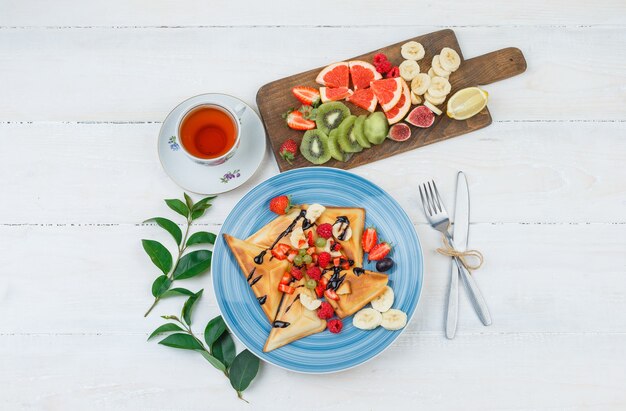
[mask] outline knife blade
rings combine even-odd
[[[461,170],[457,175],[454,221],[452,232],[455,246],[458,251],[464,251],[467,249],[469,230],[469,191],[466,176]],[[446,337],[452,340],[455,336],[458,320],[459,277],[461,274],[457,266],[454,264],[451,264],[450,279],[446,317]]]

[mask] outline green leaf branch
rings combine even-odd
[[[162,273],[153,282],[151,291],[154,298],[153,303],[143,317],[148,316],[152,310],[162,298],[177,295],[192,296],[192,292],[183,288],[171,288],[174,281],[192,278],[207,271],[211,267],[212,251],[204,249],[197,250],[186,253],[189,246],[196,245],[211,245],[215,243],[216,235],[212,233],[204,231],[197,232],[190,235],[191,226],[194,221],[204,215],[205,211],[211,207],[211,202],[216,196],[206,197],[194,204],[190,196],[184,193],[184,202],[178,199],[166,199],[165,202],[168,207],[187,219],[184,234],[178,224],[166,218],[160,217],[155,217],[145,221],[144,223],[153,222],[168,232],[176,242],[177,248],[177,255],[175,261],[169,250],[157,240],[142,239],[142,246],[152,262]]]
[[[257,375],[260,363],[259,359],[246,349],[237,355],[234,342],[221,316],[214,317],[207,325],[204,332],[204,342],[194,334],[191,327],[193,307],[204,291],[202,289],[197,293],[190,295],[183,306],[180,316],[172,315],[161,316],[162,318],[171,321],[160,326],[149,335],[148,340],[160,335],[169,334],[158,343],[172,348],[192,350],[199,353],[215,368],[222,372],[229,380],[238,397],[242,400],[248,402],[243,397],[243,393]]]

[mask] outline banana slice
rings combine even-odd
[[[432,67],[428,70],[428,74],[430,78],[437,76]]]
[[[379,296],[371,301],[372,308],[382,313],[383,313],[389,310],[393,304],[394,300],[394,293],[392,287],[386,286],[384,292]]]
[[[442,110],[441,110],[433,104],[428,101],[424,101],[424,106],[428,107],[431,111],[437,115],[441,115],[442,114]]]
[[[300,300],[302,305],[307,309],[313,311],[320,307],[321,303],[321,300],[314,298],[306,292],[302,292],[300,295]]]
[[[446,70],[441,66],[440,61],[440,57],[441,56],[437,55],[433,57],[432,64],[432,68],[434,72],[437,76],[444,77],[448,78],[451,73],[450,71]]]
[[[416,61],[421,59],[424,57],[425,53],[424,47],[419,43],[415,41],[410,41],[401,46],[401,54],[404,59]]]
[[[399,66],[399,72],[401,77],[406,81],[410,81],[416,77],[420,72],[420,68],[417,62],[413,60],[404,60]]]
[[[456,71],[460,66],[461,62],[460,57],[456,51],[448,47],[444,47],[441,51],[439,56],[440,56],[439,60],[441,67],[445,70],[452,72]]]
[[[292,232],[289,239],[292,246],[293,247],[297,249],[303,248],[307,244],[307,240],[301,227],[296,227]]]
[[[413,105],[417,105],[421,103],[422,101],[421,97],[416,94],[413,92],[410,93],[411,97],[411,104]]]
[[[382,320],[381,324],[385,329],[390,330],[398,330],[404,328],[407,322],[407,315],[400,310],[395,309],[391,309],[382,314]]]
[[[315,203],[310,205],[307,209],[305,217],[310,223],[314,223],[321,215],[325,210],[326,208],[319,204]]]
[[[417,95],[423,95],[428,89],[430,85],[431,79],[429,74],[423,73],[419,73],[411,82],[411,91]]]
[[[372,308],[364,308],[359,311],[354,315],[353,320],[353,325],[357,328],[364,330],[370,330],[374,329],[380,325],[382,321],[382,317],[381,313]]]
[[[427,92],[424,95],[424,99],[429,102],[435,105],[437,105],[441,104],[445,101],[446,97],[445,95],[442,97],[436,97],[429,94],[431,93]]]
[[[346,224],[341,222],[336,222],[332,227],[332,233],[334,237],[335,238],[340,241],[348,241],[352,236],[352,230],[349,226],[345,227]],[[341,238],[339,237],[342,236]]]
[[[431,96],[437,98],[445,97],[451,90],[451,86],[449,82],[446,78],[436,76],[431,79],[431,82],[427,92]]]

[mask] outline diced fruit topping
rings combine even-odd
[[[303,278],[303,276],[302,271],[298,268],[294,266],[291,269],[290,273],[292,277],[296,280],[299,280]]]
[[[319,237],[315,239],[315,246],[318,248],[323,248],[326,246],[327,240],[321,237]]]
[[[376,262],[376,270],[379,272],[385,272],[391,269],[394,265],[394,261],[390,257],[386,257]]]
[[[323,301],[320,306],[320,307],[317,312],[318,317],[321,319],[328,319],[332,318],[334,314],[334,310],[330,303]]]
[[[327,252],[323,252],[319,254],[318,259],[318,265],[323,268],[326,268],[330,263],[331,259],[331,255]]]
[[[287,254],[291,248],[288,244],[280,243],[275,246],[271,251],[272,256],[277,259],[280,260],[284,260],[287,258]]]
[[[292,263],[294,263],[293,262],[295,258],[298,254],[296,250],[290,250],[287,255],[287,260]]]
[[[295,288],[291,286],[283,284],[279,284],[278,286],[278,290],[284,293],[288,294],[292,294],[295,292]]]
[[[386,242],[382,242],[373,247],[369,253],[368,257],[368,261],[375,261],[382,260],[391,250],[391,246],[390,244]]]
[[[362,247],[364,252],[369,253],[373,247],[377,244],[378,239],[376,229],[372,227],[365,228],[362,238],[362,243],[361,241]]]
[[[304,264],[308,264],[312,263],[312,259],[311,255],[305,254],[306,255],[302,256],[302,261]]]
[[[324,296],[328,299],[336,301],[340,299],[339,298],[334,289],[326,289],[324,293]]]
[[[294,257],[293,264],[297,266],[301,266],[303,263],[302,256],[298,255],[297,255]]]
[[[318,226],[316,231],[317,231],[318,236],[324,238],[324,239],[328,239],[332,237],[332,225],[329,223],[323,223]]]
[[[314,280],[320,280],[321,276],[321,271],[319,267],[314,266],[307,269],[307,276]]]
[[[286,195],[281,195],[274,198],[270,200],[269,209],[273,212],[277,214],[282,215],[288,213],[291,207],[290,197]]]
[[[334,243],[331,248],[332,251],[340,251],[342,249],[342,245],[338,243]]]
[[[305,283],[305,287],[308,289],[315,290],[317,287],[318,286],[317,281],[316,281],[312,279],[308,279]]]
[[[316,127],[316,123],[315,122],[305,117],[305,115],[301,111],[297,110],[291,110],[283,115],[285,119],[289,128],[297,130],[310,130]]]
[[[332,319],[327,322],[327,326],[328,328],[331,333],[340,333],[342,329],[343,325],[342,321],[339,319]]]
[[[292,276],[290,272],[285,272],[282,277],[280,281],[280,284],[288,285],[292,280]]]
[[[341,260],[343,260],[339,257],[335,257],[333,260],[333,266],[335,267],[339,267],[341,264]]]
[[[329,87],[349,87],[349,66],[347,62],[338,62],[330,65],[323,69],[318,75],[316,79],[316,83]]]
[[[319,104],[320,100],[320,94],[318,90],[312,87],[304,86],[297,86],[292,89],[292,93],[302,104],[310,106],[315,106]]]
[[[296,142],[292,139],[287,139],[281,146],[279,150],[279,155],[284,159],[290,164],[292,163],[296,156],[298,147]]]
[[[317,285],[315,288],[315,292],[318,298],[319,298],[323,297],[325,289],[326,289],[325,285],[321,284],[321,282],[317,284]],[[323,276],[322,278],[324,278]]]
[[[313,247],[314,245],[314,241],[313,232],[311,231],[310,230],[307,234],[307,243],[309,247]]]

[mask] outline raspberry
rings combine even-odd
[[[388,78],[392,78],[399,77],[399,69],[397,66],[393,66],[386,74],[385,77]]]
[[[290,274],[297,280],[298,280],[302,279],[303,275],[300,269],[294,266],[294,267],[291,268]]]
[[[316,280],[320,280],[321,276],[321,271],[319,267],[315,266],[308,268],[307,273],[308,276],[312,279],[318,281]]]
[[[381,62],[374,67],[376,67],[376,71],[382,74],[384,74],[391,70],[392,68],[392,66],[390,62],[388,61],[383,61]]]
[[[331,260],[331,255],[327,252],[323,252],[319,254],[318,258],[318,262],[319,266],[323,268],[327,267]]]
[[[317,227],[317,232],[318,236],[324,238],[324,239],[328,239],[332,237],[332,225],[329,223],[325,223],[320,225]]]
[[[342,247],[340,243],[336,243],[334,244],[333,244],[331,248],[333,252],[334,251],[338,251],[342,249]]]
[[[334,311],[332,307],[328,302],[324,301],[323,301],[320,306],[317,312],[317,314],[320,319],[329,319],[334,315]]]
[[[343,325],[341,320],[339,319],[332,319],[327,322],[327,324],[328,328],[331,333],[337,333],[341,332],[342,328]]]
[[[377,65],[381,63],[382,62],[387,61],[387,57],[386,55],[382,53],[379,53],[374,56],[373,61],[374,65]]]

